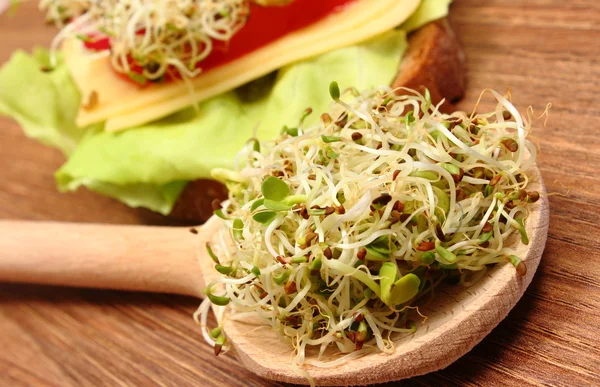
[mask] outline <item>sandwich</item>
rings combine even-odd
[[[307,110],[316,112],[304,117],[306,125],[316,122],[331,102],[327,90],[330,81],[364,90],[381,85],[429,90],[433,103],[443,102],[440,109],[450,108],[464,93],[464,57],[447,19],[449,0],[329,0],[325,1],[295,0],[238,0],[88,1],[44,0],[39,6],[60,29],[50,49],[37,49],[30,55],[19,51],[0,69],[0,113],[16,119],[28,136],[61,150],[68,159],[55,175],[59,190],[71,191],[84,187],[121,201],[133,207],[142,207],[197,223],[212,215],[211,201],[225,197],[225,187],[211,176],[211,169],[235,167],[237,150],[251,137],[265,141],[297,126],[297,117]]]

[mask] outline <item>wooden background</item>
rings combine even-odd
[[[600,385],[600,185],[600,2],[596,0],[457,0],[452,10],[452,20],[466,48],[469,74],[468,94],[461,107],[469,110],[483,88],[511,89],[518,108],[523,111],[530,103],[540,113],[548,101],[553,104],[547,128],[539,122],[533,135],[542,149],[539,163],[549,192],[558,194],[550,197],[551,215],[549,238],[540,268],[526,294],[511,313],[480,345],[447,369],[405,382],[402,386],[423,385],[566,385],[571,386]],[[177,296],[0,284],[0,385],[186,385],[219,386],[272,385],[239,368],[235,360],[227,356],[215,358],[190,317],[199,301]],[[161,224],[166,220],[145,210],[132,210],[114,201],[85,191],[69,194],[56,193],[52,173],[64,162],[61,154],[25,138],[16,124],[0,117],[0,218],[91,222]],[[15,17],[0,16],[0,64],[8,59],[14,49],[49,43],[54,29],[44,26],[33,1],[25,3]]]

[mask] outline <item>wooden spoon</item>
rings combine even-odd
[[[20,282],[144,291],[177,293],[201,297],[205,284],[216,276],[212,261],[203,247],[221,225],[220,219],[213,217],[194,235],[187,229],[177,228],[8,221],[0,221],[0,281]],[[514,249],[527,265],[527,274],[519,278],[511,264],[499,265],[488,271],[484,278],[469,288],[451,287],[439,292],[435,302],[425,310],[428,320],[418,326],[417,332],[396,342],[396,351],[392,354],[371,354],[333,368],[305,367],[319,385],[350,385],[378,383],[412,377],[444,368],[467,352],[480,341],[502,320],[521,297],[537,269],[546,240],[548,225],[548,203],[539,170],[534,168],[529,171],[531,178],[528,190],[540,191],[541,198],[533,207],[526,225],[530,239],[528,247],[515,240]],[[291,369],[292,348],[281,340],[267,327],[258,328],[225,318],[224,329],[237,357],[252,372],[269,379],[290,383],[307,384],[307,379]]]

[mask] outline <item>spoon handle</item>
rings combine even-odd
[[[185,228],[134,226],[18,221],[1,220],[0,225],[0,281],[128,290],[173,293],[200,296],[204,286],[204,281],[195,248],[202,242],[197,238],[204,235],[194,235]]]

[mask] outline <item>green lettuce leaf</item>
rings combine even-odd
[[[0,72],[0,114],[9,115],[19,123],[26,135],[39,141],[46,145],[60,149],[67,156],[73,154],[82,142],[101,133],[102,125],[95,125],[84,129],[78,128],[74,123],[80,101],[78,90],[72,82],[69,74],[59,57],[57,66],[52,72],[44,72],[39,69],[49,68],[49,59],[47,49],[36,49],[31,56],[18,50]],[[162,185],[142,183],[135,180],[120,185],[91,178],[83,177],[64,185],[58,184],[61,190],[74,190],[81,186],[85,186],[94,191],[120,200],[133,207],[143,206],[164,214],[168,214],[187,182],[175,181]]]
[[[420,28],[424,25],[435,20],[445,17],[448,13],[450,4],[452,3],[452,0],[423,0],[415,12],[411,16],[411,17],[402,24],[401,28],[409,33]]]
[[[15,52],[10,61],[0,70],[0,114],[10,116],[18,122],[28,136],[36,139],[46,145],[58,148],[67,155],[73,152],[81,139],[99,128],[91,128],[82,130],[75,125],[75,117],[79,106],[80,96],[72,82],[67,69],[60,60],[57,69],[51,72],[44,72],[40,69],[48,66],[48,56],[46,50],[36,49],[31,56],[21,51]]]

